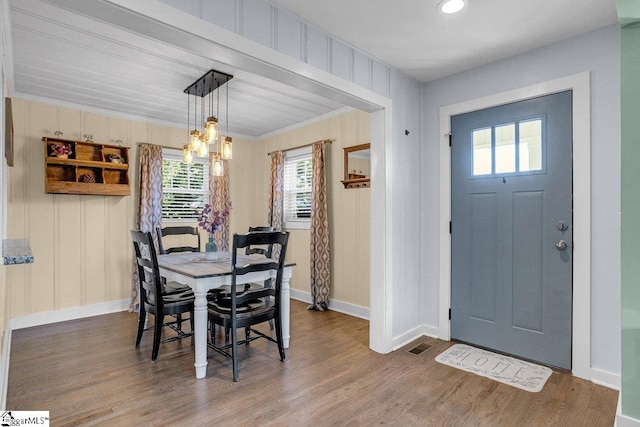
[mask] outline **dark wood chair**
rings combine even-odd
[[[280,305],[280,297],[284,263],[289,234],[289,232],[264,232],[250,233],[243,235],[234,234],[233,238],[232,263],[232,274],[229,298],[215,299],[208,303],[208,313],[210,325],[211,341],[210,347],[221,354],[232,359],[233,369],[233,380],[238,382],[238,344],[247,344],[256,339],[264,338],[277,344],[281,360],[285,360],[285,355],[282,337]],[[266,262],[247,265],[238,264],[238,251],[253,245],[278,245],[280,249],[279,259]],[[276,276],[272,286],[246,290],[244,285],[237,285],[238,278],[244,275],[263,271],[271,271]],[[254,325],[272,320],[275,324],[275,339],[270,336],[252,328]],[[231,344],[227,339],[223,345],[216,345],[216,324],[231,332]],[[237,328],[245,328],[245,340],[238,341]]]
[[[264,255],[268,258],[270,258],[272,253],[272,245],[263,246],[259,247],[254,245],[253,247],[249,246],[245,249],[245,254],[249,255],[252,254],[259,254]],[[271,226],[249,226],[249,233],[256,232],[264,232],[275,231],[275,228]]]
[[[158,254],[166,254],[178,252],[200,252],[200,234],[197,227],[183,226],[171,226],[163,228],[157,227],[156,230],[158,242]],[[194,236],[192,244],[187,246],[181,246],[165,247],[163,240],[164,237],[171,236],[187,236],[189,235]]]
[[[269,245],[260,247],[255,246],[248,246],[245,251],[246,255],[255,254],[259,254],[263,255],[267,258],[271,258],[273,250],[273,246]],[[263,232],[276,231],[274,227],[270,226],[249,226],[249,233],[256,232]],[[267,287],[271,286],[271,280],[265,280],[263,286]],[[274,328],[274,323],[272,319],[269,322],[270,329],[273,330]],[[260,285],[256,283],[249,285],[255,287]]]
[[[191,331],[193,331],[194,294],[191,290],[167,292],[162,283],[157,261],[157,257],[151,233],[131,230],[138,272],[140,304],[137,336],[136,341],[136,348],[139,347],[143,332],[150,329],[154,329],[154,336],[152,354],[151,358],[154,363],[157,359],[160,343],[172,341],[191,336],[191,333],[185,333],[181,327],[181,319],[167,322],[164,321],[166,315],[179,315],[190,312]],[[163,326],[168,326],[176,332],[175,336],[162,340]],[[146,329],[144,327],[147,313],[154,314],[154,325]]]
[[[254,245],[245,247],[245,255],[258,254],[263,255],[267,258],[271,258],[273,246],[271,245],[264,245],[260,246]],[[216,298],[219,302],[230,297],[230,286],[225,285],[210,291],[211,296],[210,299]],[[271,279],[265,280],[263,284],[256,283],[244,284],[244,291],[238,291],[239,293],[271,286]],[[249,226],[249,233],[275,231],[275,228],[270,226]],[[274,328],[273,319],[268,322],[272,331]],[[228,336],[228,331],[227,329],[225,336]]]
[[[163,228],[157,226],[156,231],[158,245],[158,254],[165,254],[183,252],[200,252],[200,234],[197,227],[183,226],[171,226]],[[180,236],[196,236],[191,239],[194,246],[179,246],[165,247],[163,241],[165,236],[171,236],[175,237]],[[163,277],[163,285],[168,292],[189,290],[189,286],[176,282],[166,282]],[[180,320],[180,314],[176,317]]]

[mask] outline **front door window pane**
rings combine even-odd
[[[542,121],[539,119],[519,123],[519,171],[537,171],[542,170]]]
[[[511,173],[516,171],[515,134],[515,124],[507,124],[509,125],[497,126],[495,128],[495,173]]]
[[[492,161],[491,128],[487,128],[485,129],[480,129],[474,130],[472,134],[473,148],[473,176],[492,174]]]

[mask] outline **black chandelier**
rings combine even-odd
[[[188,132],[188,143],[183,148],[183,158],[185,163],[191,163],[194,155],[205,156],[209,154],[210,149],[213,153],[213,171],[215,176],[223,176],[223,160],[232,159],[232,138],[228,136],[221,136],[219,130],[219,123],[220,111],[219,104],[221,87],[225,85],[226,91],[226,130],[228,134],[228,116],[229,92],[227,83],[232,79],[232,75],[212,69],[199,78],[183,91],[188,95],[187,104],[188,108],[187,127],[191,130],[190,119],[191,115],[190,110],[191,99],[193,95],[194,109],[194,118],[193,129]],[[214,91],[216,96],[216,108],[214,113],[213,103]],[[208,113],[205,121],[205,96],[208,109]],[[200,97],[200,108],[198,112],[198,97]]]

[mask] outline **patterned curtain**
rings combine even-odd
[[[268,225],[272,226],[277,231],[283,230],[283,208],[284,186],[284,155],[282,151],[275,151],[270,153],[271,159],[268,208]],[[279,259],[280,253],[280,248],[276,244],[273,255],[274,259]]]
[[[271,169],[270,176],[269,199],[268,224],[278,231],[282,230],[283,226],[283,208],[284,186],[284,156],[282,151],[276,151],[271,153]]]
[[[328,308],[329,298],[331,288],[330,267],[329,234],[325,165],[325,141],[320,141],[312,144],[312,182],[310,228],[310,247],[311,293],[312,303],[308,308],[314,310],[323,311]]]
[[[154,243],[158,248],[157,243],[155,229],[161,225],[162,210],[162,147],[155,145],[146,143],[139,145],[139,189],[138,214],[136,220],[136,229],[144,232],[151,231],[154,239]],[[132,295],[130,311],[138,311],[139,307],[139,297],[137,271],[137,267],[134,259],[134,270],[132,288]]]
[[[212,207],[214,211],[221,211],[227,206],[230,201],[229,180],[229,162],[223,159],[223,176],[213,176],[213,154],[210,154],[209,159],[209,203]],[[214,238],[219,251],[229,251],[229,224],[230,218],[228,217],[224,224],[214,234]]]

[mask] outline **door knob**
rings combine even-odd
[[[562,240],[558,240],[555,245],[556,249],[561,250],[559,251],[566,250],[567,246],[568,246],[566,241]]]

